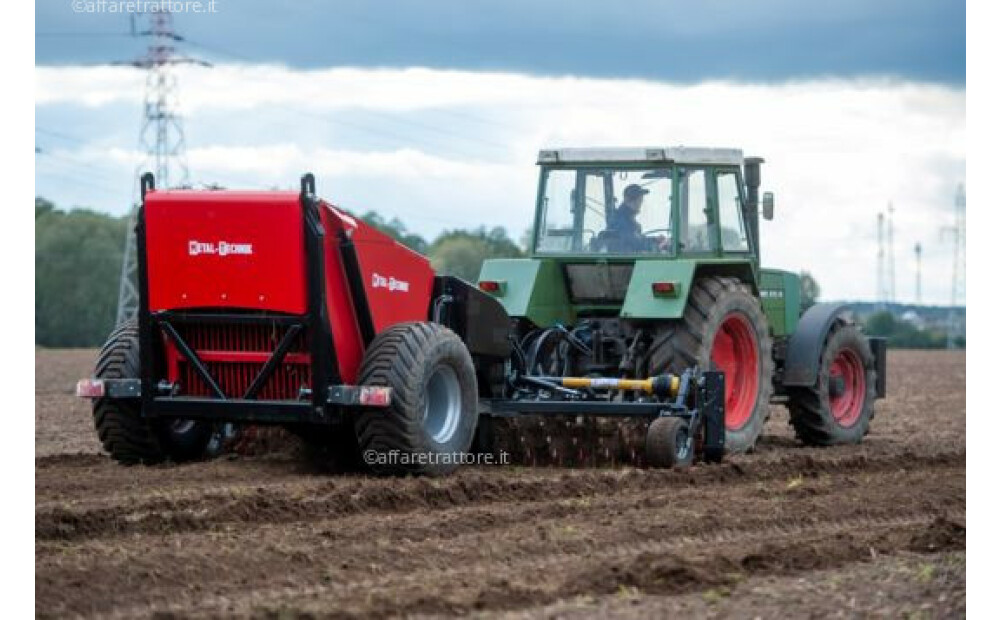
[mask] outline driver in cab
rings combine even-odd
[[[622,204],[616,208],[611,217],[606,231],[609,244],[609,251],[624,253],[643,252],[658,250],[663,251],[668,247],[669,241],[665,236],[649,237],[643,236],[641,225],[636,218],[641,209],[645,195],[651,192],[636,184],[630,184],[625,189]]]

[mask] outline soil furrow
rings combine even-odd
[[[899,551],[936,552],[964,547],[965,526],[953,516],[910,515],[879,519],[865,519],[855,523],[831,522],[815,525],[681,537],[663,541],[647,541],[576,552],[560,551],[538,556],[530,556],[495,565],[435,566],[422,570],[346,582],[247,590],[180,603],[119,609],[109,617],[133,617],[174,613],[182,616],[274,612],[330,611],[335,603],[337,611],[352,616],[381,616],[418,613],[463,613],[474,610],[507,610],[544,604],[585,593],[612,594],[623,588],[636,588],[649,593],[672,594],[735,583],[756,574],[788,574],[865,561]],[[447,591],[447,584],[456,584],[450,597],[428,600],[426,590]],[[562,576],[551,582],[551,575]]]
[[[274,573],[235,568],[245,576],[242,586],[256,591],[272,586],[275,574],[292,583],[345,579],[350,583],[372,572],[405,577],[450,566],[488,567],[498,562],[541,562],[548,555],[572,552],[572,556],[588,556],[611,547],[639,554],[651,540],[707,548],[733,540],[762,540],[793,535],[802,531],[824,532],[828,527],[858,529],[916,515],[933,516],[944,506],[951,506],[951,519],[957,519],[964,507],[961,471],[954,468],[938,471],[891,472],[884,475],[840,476],[801,481],[795,478],[777,485],[736,487],[717,500],[718,511],[700,514],[693,508],[699,489],[681,489],[676,496],[667,489],[651,497],[572,498],[550,508],[542,502],[532,507],[495,505],[446,511],[423,510],[412,514],[389,514],[366,521],[363,514],[348,520],[328,520],[294,526],[272,525],[248,533],[242,527],[220,532],[126,537],[98,552],[103,541],[53,542],[37,557],[37,566],[53,580],[36,586],[51,598],[66,598],[66,592],[50,592],[50,585],[79,582],[98,569],[108,575],[129,574],[132,585],[146,584],[147,590],[121,592],[121,598],[174,599],[178,583],[197,583],[197,592],[221,590],[227,598],[235,595],[226,584],[232,581],[234,567],[268,566]],[[879,488],[883,503],[847,501],[836,490],[845,488],[864,493],[867,487]],[[102,604],[125,603],[120,598]]]
[[[815,476],[829,472],[863,471],[872,474],[892,470],[903,464],[910,468],[950,466],[965,460],[964,452],[923,456],[903,451],[895,455],[821,459],[789,457],[769,467],[750,468],[737,464],[697,467],[688,471],[626,470],[564,474],[556,480],[508,480],[494,473],[468,472],[440,482],[424,479],[365,479],[328,481],[291,487],[256,487],[226,494],[213,492],[181,499],[170,497],[139,497],[125,506],[117,505],[84,509],[65,507],[36,510],[36,540],[62,540],[143,533],[205,530],[218,523],[286,522],[370,512],[407,512],[422,508],[446,509],[463,505],[502,502],[527,502],[671,487],[756,482],[798,476]]]

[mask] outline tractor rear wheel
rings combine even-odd
[[[394,325],[376,336],[365,355],[358,382],[362,385],[392,387],[391,405],[384,409],[362,409],[355,414],[355,427],[364,461],[377,473],[405,473],[440,475],[452,472],[460,463],[461,455],[468,453],[475,433],[478,411],[478,391],[474,366],[467,347],[454,332],[438,324],[419,322]]]
[[[101,398],[94,401],[93,413],[96,430],[104,448],[114,459],[124,464],[157,463],[169,458],[179,462],[202,457],[213,433],[212,424],[191,420],[165,420],[151,421],[143,417],[137,400]],[[138,329],[134,320],[120,325],[111,335],[99,354],[95,374],[98,379],[132,379],[140,377],[140,365]]]
[[[857,326],[842,320],[835,322],[824,343],[816,384],[807,388],[790,388],[788,406],[791,424],[800,440],[809,445],[828,445],[860,443],[867,432],[873,414],[876,391],[876,374],[874,357],[865,338]]]
[[[709,277],[696,280],[693,284],[683,316],[680,320],[671,322],[654,338],[649,354],[648,371],[651,376],[668,372],[677,373],[696,365],[703,370],[721,370],[725,376],[725,419],[726,429],[725,450],[731,453],[747,452],[753,449],[768,417],[773,375],[772,343],[766,318],[758,301],[747,286],[734,277]]]

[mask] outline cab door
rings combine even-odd
[[[714,168],[711,175],[713,179],[710,189],[712,207],[715,217],[718,248],[722,256],[752,257],[756,255],[756,249],[752,247],[744,216],[745,197],[738,168]]]

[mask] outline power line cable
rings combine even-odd
[[[91,177],[95,175],[103,178],[108,181],[118,181],[121,179],[113,179],[113,174],[107,169],[102,169],[88,163],[79,161],[45,149],[36,147],[36,154],[43,155],[43,161],[50,163],[59,163],[68,165],[87,170]]]

